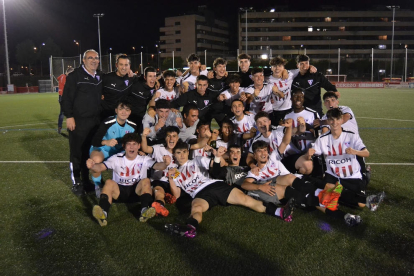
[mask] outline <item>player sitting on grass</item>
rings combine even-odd
[[[283,208],[278,208],[275,204],[270,204],[266,207],[260,202],[246,195],[240,190],[228,185],[220,180],[209,178],[208,171],[211,165],[211,159],[206,157],[197,157],[192,160],[188,160],[189,153],[187,144],[183,142],[179,141],[175,147],[173,152],[175,160],[179,166],[178,168],[170,169],[168,173],[170,183],[170,187],[173,195],[180,198],[182,190],[193,198],[190,217],[186,220],[186,225],[172,224],[166,224],[166,230],[170,233],[191,238],[195,237],[198,225],[202,220],[202,214],[214,206],[219,204],[225,206],[228,204],[241,205],[249,208],[261,213],[266,213],[273,216],[279,216],[284,219],[290,216],[293,210],[293,203],[291,202]],[[215,158],[220,158],[224,151],[217,150]]]
[[[131,103],[126,100],[120,100],[115,110],[116,115],[109,117],[102,122],[92,141],[92,145],[90,149],[90,158],[96,163],[101,163],[109,158],[109,157],[122,151],[121,139],[126,134],[135,132],[137,125],[133,122],[129,121],[128,118],[131,113]],[[92,175],[92,179],[95,185],[96,196],[99,198],[100,196],[101,172],[94,172]]]
[[[148,146],[147,141],[147,137],[151,130],[152,129],[146,128],[142,134],[142,138],[141,147],[143,152],[151,155],[152,158],[158,162],[163,162],[164,156],[169,156],[173,159],[173,150],[175,146],[179,139],[178,137],[181,130],[174,126],[170,126],[165,129],[165,144],[157,144],[152,146]],[[152,206],[157,208],[159,204],[160,205],[165,206],[165,202],[164,198],[166,197],[170,203],[175,203],[175,198],[171,195],[169,182],[167,176],[169,169],[178,167],[177,166],[172,159],[172,161],[169,166],[163,171],[154,171],[151,178],[153,188],[155,201]],[[201,148],[205,146],[211,134],[209,131],[206,131],[201,134],[202,137],[199,142],[190,146],[191,149],[197,149]]]
[[[315,207],[329,216],[345,220],[345,223],[349,226],[355,226],[360,224],[361,220],[359,216],[354,215],[338,210],[338,200],[342,191],[342,186],[339,184],[328,184],[320,179],[309,177],[299,178],[289,172],[280,161],[280,155],[276,150],[269,154],[268,144],[263,141],[258,141],[253,144],[254,157],[257,161],[256,168],[250,171],[242,184],[242,189],[248,191],[248,195],[253,197],[266,203],[270,202],[276,204],[281,204],[282,199],[294,198],[296,203],[304,207]]]
[[[137,154],[141,143],[141,135],[134,133],[128,133],[122,138],[122,142],[125,152],[120,153],[111,157],[102,163],[95,163],[93,159],[87,159],[87,167],[94,172],[101,172],[109,169],[113,169],[113,180],[108,179],[105,183],[100,196],[99,205],[94,205],[92,213],[102,227],[107,225],[107,218],[110,207],[113,201],[120,202],[126,202],[135,199],[141,201],[141,214],[139,220],[144,223],[150,218],[154,217],[157,212],[156,208],[150,206],[153,202],[151,185],[150,180],[147,176],[148,169],[158,170],[162,171],[167,168],[171,161],[170,155],[163,156],[163,162],[157,162],[153,159],[147,156],[141,156]],[[166,208],[158,206],[162,209]]]
[[[335,108],[329,110],[326,114],[328,123],[331,130],[324,134],[317,139],[313,148],[309,149],[308,156],[317,155],[323,155],[325,159],[326,163],[325,182],[333,184],[339,182],[343,185],[344,189],[340,199],[349,204],[361,207],[368,207],[371,211],[375,211],[383,200],[385,196],[384,192],[377,195],[371,195],[367,197],[365,192],[367,184],[361,173],[361,166],[356,157],[369,157],[369,152],[358,134],[351,131],[342,129],[343,119],[343,114],[339,108]]]

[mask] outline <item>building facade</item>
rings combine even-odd
[[[382,10],[374,11],[313,11],[305,12],[283,11],[278,12],[278,9],[273,9],[269,12],[245,11],[240,12],[238,25],[239,33],[238,49],[246,53],[246,36],[247,38],[247,52],[254,58],[258,58],[263,55],[268,55],[272,56],[281,55],[288,59],[297,55],[306,53],[314,59],[335,61],[338,57],[338,53],[351,61],[358,59],[370,59],[373,48],[375,59],[391,59],[393,11],[382,6]],[[394,40],[394,56],[403,56],[406,48],[414,48],[414,12],[409,10],[396,9],[395,13]]]
[[[198,14],[185,15],[165,18],[165,26],[160,28],[160,52],[161,58],[172,57],[172,53],[174,50],[174,56],[179,56],[185,60],[188,55],[192,53],[196,53],[202,57],[207,49],[209,54],[215,54],[219,55],[228,51],[229,49],[229,34],[228,23],[226,22],[215,19],[213,14],[206,11],[202,15]]]

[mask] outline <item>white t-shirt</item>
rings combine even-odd
[[[276,78],[272,76],[269,77],[267,81],[269,84],[273,84],[277,86],[279,90],[279,91],[283,92],[285,96],[281,98],[272,93],[271,98],[271,102],[273,110],[277,111],[278,110],[285,110],[290,109],[292,105],[291,98],[291,86],[294,78],[298,75],[299,71],[299,69],[294,69],[296,70],[289,70],[288,73],[288,79],[284,80],[280,78]]]
[[[356,120],[354,114],[350,108],[346,106],[339,106],[339,108],[342,112],[344,114],[350,114],[351,117],[346,123],[342,124],[342,128],[348,130],[353,131],[351,132],[359,133],[357,121]],[[327,120],[327,118],[326,113],[322,118],[322,120]],[[330,126],[328,125],[323,125],[320,127],[327,127],[329,130]]]
[[[155,99],[155,101],[158,101],[160,99],[165,99],[169,101],[171,101],[177,98],[178,98],[179,94],[178,91],[178,87],[174,87],[174,89],[173,90],[169,92],[161,88],[155,92],[160,92],[160,97]]]
[[[287,114],[286,113],[285,119],[289,118],[293,120],[292,127],[298,127],[299,125],[297,121],[298,117],[303,117],[305,121],[305,123],[310,125],[312,128],[314,120],[319,118],[319,116],[317,112],[309,108],[305,107],[305,109],[298,113],[296,113],[293,111]],[[316,139],[313,134],[309,131],[304,131],[306,132],[300,135],[295,135],[292,137],[291,146],[298,148],[298,150],[302,152],[307,150]]]
[[[163,144],[152,145],[153,150],[152,157],[152,158],[158,162],[163,162],[163,157],[167,155],[171,157],[171,162],[168,166],[164,171],[161,171],[155,170],[152,176],[151,180],[159,180],[163,181],[168,182],[168,179],[167,174],[169,169],[172,168],[177,167],[177,164],[174,163],[173,155],[167,150]]]
[[[173,180],[176,186],[182,189],[187,193],[193,198],[203,189],[207,186],[221,180],[211,179],[210,180],[208,171],[210,165],[211,159],[206,157],[197,157],[192,160],[189,160],[184,164],[177,169],[177,173],[174,175]]]
[[[247,89],[246,87],[245,93],[251,94],[253,98],[254,97],[250,104],[250,109],[249,111],[255,114],[256,114],[261,111],[264,111],[268,113],[274,112],[273,111],[272,105],[270,100],[273,93],[272,90],[273,84],[264,84],[258,96],[256,97],[253,96],[254,92],[254,85],[250,85]]]
[[[235,116],[231,118],[231,120],[234,124],[236,126],[236,130],[235,130],[237,134],[241,135],[245,133],[249,133],[251,128],[256,126],[255,124],[254,115],[248,114],[244,114],[243,119],[239,121],[238,122]],[[244,147],[248,148],[251,146],[253,139],[254,138],[247,140],[244,146]]]
[[[192,75],[190,72],[183,76],[182,77],[180,84],[181,85],[183,85],[184,82],[187,82],[189,85],[188,91],[195,89],[195,87],[197,76]],[[203,70],[205,71],[200,71],[200,75],[204,75],[207,76],[208,72],[207,70]]]
[[[244,88],[239,88],[239,90],[237,94],[233,95],[231,93],[229,90],[224,90],[226,91],[221,92],[221,94],[225,95],[226,99],[227,100],[224,100],[225,105],[230,106],[231,106],[232,102],[235,100],[240,98],[242,92],[244,92]]]
[[[324,155],[327,168],[326,172],[336,177],[343,178],[356,178],[360,179],[362,178],[360,165],[355,155],[345,153],[346,148],[350,147],[356,150],[362,150],[366,148],[358,134],[344,129],[338,139],[334,139],[330,131],[319,137],[315,142],[314,148],[316,155]]]
[[[125,155],[125,152],[122,152],[112,156],[107,160],[103,162],[106,167],[113,170],[113,180],[120,185],[131,186],[138,182],[142,179],[147,178],[147,171],[157,162],[150,157],[146,156],[142,156],[138,155],[134,160],[128,160]]]
[[[280,161],[281,160],[280,155],[276,152],[278,151],[274,151],[269,155],[269,159],[265,166],[261,169],[258,176],[254,175],[250,170],[245,178],[251,178],[255,179],[257,183],[264,183],[277,177],[281,175],[285,175],[290,174],[290,173]]]

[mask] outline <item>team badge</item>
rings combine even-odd
[[[127,130],[126,129],[125,134],[130,133],[130,132],[131,131]]]
[[[204,100],[205,105],[207,106],[209,102],[209,100]]]
[[[312,85],[313,81],[314,80],[308,80],[309,85]]]
[[[153,94],[155,90],[156,89],[153,89],[150,91],[151,93],[152,96]]]
[[[126,85],[127,87],[129,83],[129,80],[126,80],[124,81]]]
[[[344,142],[345,146],[350,147],[350,142],[345,142],[345,144]]]

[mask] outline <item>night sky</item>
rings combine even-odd
[[[106,13],[101,20],[101,29],[102,51],[103,56],[112,46],[112,53],[124,52],[128,54],[133,54],[132,46],[136,47],[138,53],[141,46],[147,47],[149,52],[155,52],[155,45],[160,35],[159,28],[164,25],[164,17],[188,14],[197,10],[197,6],[207,4],[208,8],[214,11],[217,19],[226,19],[231,24],[237,25],[238,7],[253,7],[257,10],[263,10],[272,6],[277,1],[220,1],[216,0],[204,1],[189,1],[185,0],[177,1],[106,0],[5,0],[9,49],[11,61],[15,60],[15,53],[16,45],[26,39],[32,39],[37,47],[50,36],[63,51],[63,56],[73,56],[78,54],[78,49],[72,40],[80,40],[82,51],[91,48],[98,50],[97,19],[93,17],[93,13]],[[333,5],[335,1],[290,1],[282,0],[277,2],[278,5],[287,5],[290,9],[301,10],[308,10],[315,9],[314,2]],[[364,2],[364,7],[356,1],[348,1],[344,4],[358,10],[367,10],[372,4],[381,5],[383,1]],[[4,45],[2,10],[0,5],[1,15],[0,44]],[[413,8],[414,1],[404,1],[399,3],[402,7]]]

